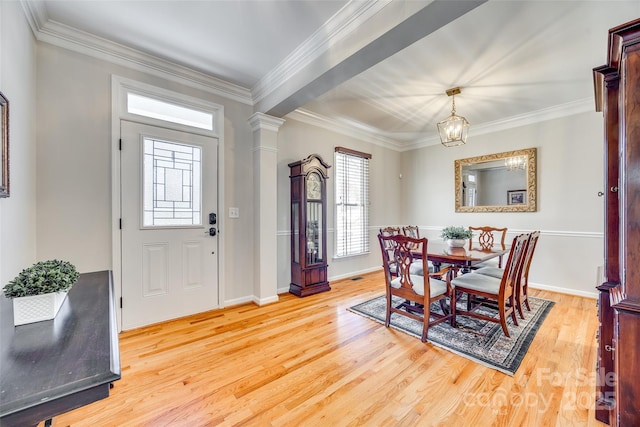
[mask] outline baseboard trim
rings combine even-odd
[[[249,303],[253,303],[259,306],[270,304],[279,301],[279,297],[277,295],[272,297],[266,298],[261,299],[253,295],[248,296],[225,301],[224,307],[234,306]],[[281,293],[279,288],[277,293]]]
[[[280,296],[280,294],[284,294],[289,292],[289,285],[285,286],[287,287],[278,288],[277,291],[277,292]]]
[[[253,302],[259,306],[261,306],[277,302],[279,301],[279,298],[276,294],[275,296],[267,298],[261,298],[263,299],[258,298],[255,296],[252,297],[252,302]]]
[[[245,304],[247,303],[254,302],[255,298],[252,294],[251,296],[247,296],[239,298],[237,298],[229,300],[225,300],[224,305],[223,307],[227,307]]]
[[[559,293],[575,296],[585,297],[593,299],[597,299],[598,295],[594,287],[594,292],[583,291],[574,289],[552,286],[536,283],[529,282],[529,287],[533,289],[541,290]]]
[[[329,277],[329,281],[335,281],[349,278],[364,274],[365,274],[381,270],[381,267],[377,266],[378,267],[369,268],[357,271],[350,272],[345,274]]]

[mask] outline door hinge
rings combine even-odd
[[[122,148],[122,140],[120,137],[119,142],[119,149],[121,152]]]
[[[120,297],[120,308],[124,307],[123,306],[123,299],[124,298]]]
[[[122,220],[120,217],[119,222],[119,229],[122,229]]]

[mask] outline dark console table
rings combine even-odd
[[[110,271],[81,274],[77,284],[73,287],[55,319],[14,327],[12,301],[0,295],[0,423],[1,427],[20,426],[34,426],[57,415],[107,397],[113,381],[120,379],[120,363],[112,278]]]

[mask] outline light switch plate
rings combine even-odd
[[[239,218],[239,208],[235,207],[230,207],[229,210],[229,218]]]

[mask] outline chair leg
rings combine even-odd
[[[450,321],[450,325],[455,328],[456,326],[456,310],[457,292],[454,290],[452,295],[450,299],[450,312],[451,316]]]
[[[388,293],[387,292],[386,305],[386,315],[385,326],[388,327],[389,327],[390,323],[391,312],[391,308],[392,298],[390,294]]]
[[[512,294],[509,298],[512,309],[511,310],[511,314],[512,320],[515,326],[518,326],[518,323],[516,313],[515,299],[513,295]]]
[[[506,317],[504,312],[501,312],[500,315],[500,323],[503,331],[506,337],[510,337],[506,321]]]
[[[500,322],[504,333],[506,337],[510,337],[510,335],[507,327],[506,320],[504,316],[501,316]]]
[[[446,306],[445,300],[443,299],[441,299],[438,301],[441,309],[443,313],[443,315],[447,315],[448,314],[448,310]]]
[[[522,308],[521,302],[519,298],[516,301],[516,307],[519,315],[521,319],[525,319]]]
[[[521,319],[525,319],[522,308],[521,300],[522,288],[520,284],[519,283],[516,289],[515,304],[515,309],[516,307],[519,315],[520,315]]]
[[[526,277],[525,280],[522,290],[523,292],[523,299],[525,304],[528,311],[532,311],[531,310],[528,299],[528,277]]]
[[[506,318],[507,320],[506,311],[506,302],[504,301],[499,301],[498,307],[499,309],[500,323],[504,333],[506,337],[510,337],[510,336],[507,325]],[[513,308],[511,314],[514,320],[515,320],[515,312]],[[517,325],[517,321],[513,322]],[[513,304],[513,299],[511,301]]]
[[[429,327],[430,311],[430,306],[429,302],[426,302],[424,308],[423,327],[421,340],[422,342],[426,342],[427,340],[427,336]]]

